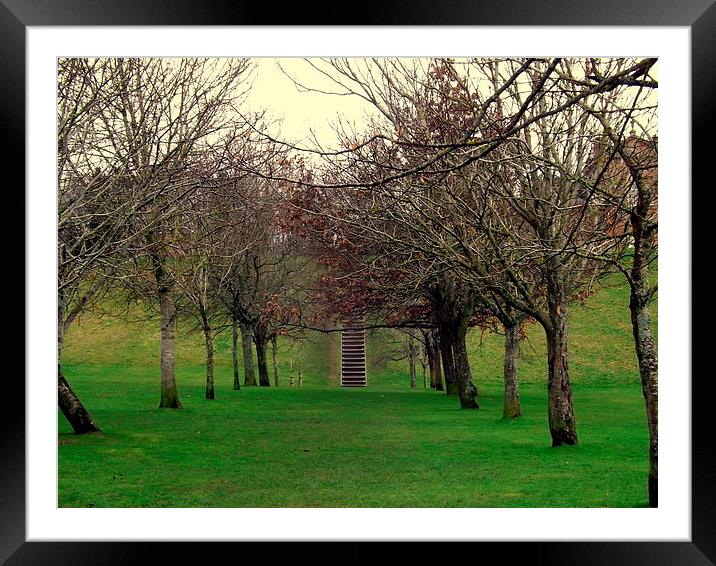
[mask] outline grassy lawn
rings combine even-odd
[[[520,362],[523,417],[513,421],[502,420],[502,337],[472,331],[470,339],[473,376],[480,391],[480,410],[460,410],[457,399],[428,389],[409,390],[405,362],[369,363],[369,388],[348,390],[337,387],[334,368],[327,361],[331,347],[327,337],[319,335],[299,348],[281,350],[282,383],[280,387],[231,389],[230,345],[224,335],[217,340],[216,401],[205,401],[201,337],[181,332],[177,354],[177,381],[184,410],[159,410],[158,329],[152,320],[130,325],[112,318],[85,318],[68,336],[62,363],[67,377],[104,432],[98,435],[77,437],[59,413],[59,506],[66,507],[645,507],[647,503],[648,439],[644,406],[630,333],[625,289],[603,289],[584,306],[574,307],[570,330],[570,368],[573,380],[579,446],[551,448],[547,425],[544,338],[540,327],[530,326]],[[286,377],[289,360],[305,369],[304,387],[289,388]],[[367,342],[375,358],[380,351],[380,332]]]
[[[645,483],[647,434],[641,393],[637,386],[580,387],[574,392],[581,445],[552,449],[546,424],[546,395],[543,387],[530,384],[522,389],[524,417],[511,423],[501,420],[501,390],[492,384],[482,389],[480,411],[459,410],[455,399],[430,390],[397,390],[392,387],[345,390],[337,388],[248,388],[232,392],[226,375],[215,402],[204,401],[202,380],[181,376],[184,411],[157,410],[156,376],[149,367],[68,367],[69,373],[85,376],[74,380],[78,393],[84,397],[105,432],[93,437],[75,437],[62,419],[59,423],[60,506],[81,507],[502,507],[594,506],[629,507],[646,505]]]

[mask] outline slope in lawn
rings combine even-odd
[[[337,386],[337,337],[314,333],[299,344],[280,343],[281,387],[233,389],[229,333],[221,334],[216,340],[216,401],[204,400],[204,354],[201,337],[181,324],[177,345],[177,379],[184,410],[159,410],[158,322],[150,318],[130,324],[117,318],[84,316],[69,332],[62,361],[68,378],[104,431],[100,435],[77,437],[59,414],[59,503],[68,507],[439,507],[646,506],[647,428],[629,322],[627,292],[623,287],[602,289],[583,306],[572,306],[570,322],[570,367],[575,389],[575,407],[580,446],[551,449],[547,425],[544,332],[535,324],[530,325],[519,363],[524,417],[514,421],[502,421],[502,336],[470,332],[470,352],[474,379],[480,390],[480,411],[460,410],[456,399],[428,389],[408,389],[407,363],[387,360],[385,331],[376,331],[368,338],[369,388],[344,390]],[[289,365],[304,372],[304,387],[288,387]]]

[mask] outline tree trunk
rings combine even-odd
[[[253,361],[252,344],[252,335],[250,327],[241,323],[242,347],[245,374],[244,381],[244,386],[256,386],[257,384]]]
[[[423,336],[425,336],[426,344],[426,348],[425,352],[427,360],[427,364],[429,369],[429,374],[430,378],[429,380],[431,389],[434,389],[436,385],[434,364],[434,360],[435,354],[432,349],[431,338],[429,333],[427,333]],[[439,356],[439,351],[437,355]]]
[[[459,393],[455,376],[452,340],[449,332],[441,330],[439,336],[439,347],[444,373],[446,394],[451,395]]]
[[[504,397],[503,418],[513,418],[521,416],[521,412],[518,383],[519,331],[520,327],[519,323],[504,325],[505,333],[504,381]]]
[[[160,408],[182,408],[177,389],[174,367],[174,344],[176,321],[176,315],[173,303],[171,288],[167,282],[163,267],[159,260],[155,260],[155,275],[157,282],[160,307],[160,356],[161,390]]]
[[[466,343],[466,339],[469,322],[474,312],[474,296],[467,287],[455,283],[452,279],[448,278],[438,284],[435,290],[434,302],[436,319],[439,331],[439,342],[445,377],[447,394],[459,394],[461,408],[479,408],[477,401],[477,389],[472,381]]]
[[[241,390],[239,379],[238,358],[238,321],[235,316],[232,316],[232,354],[233,378],[233,390]]]
[[[479,409],[479,405],[477,401],[478,390],[472,380],[468,357],[466,342],[467,325],[466,321],[458,330],[453,346],[454,358],[454,368],[461,408]]]
[[[630,297],[630,308],[632,327],[646,409],[649,437],[649,450],[650,464],[648,480],[649,507],[658,507],[658,351],[652,335],[649,305],[651,294],[649,279],[649,265],[648,260],[653,246],[651,232],[655,226],[647,224],[646,234],[643,219],[647,212],[651,193],[642,188],[640,192],[640,214],[632,214],[632,220],[634,235],[634,253],[631,274]]]
[[[442,368],[440,358],[440,351],[438,334],[436,330],[430,330],[426,336],[427,353],[430,376],[430,383],[431,387],[439,391],[443,390]]]
[[[210,324],[204,313],[202,313],[202,326],[205,338],[206,352],[207,359],[206,364],[206,387],[205,396],[207,400],[211,400],[215,399],[214,380],[214,353],[212,333]]]
[[[58,335],[58,405],[65,417],[72,427],[75,434],[82,434],[101,431],[96,424],[87,410],[69,385],[61,371],[60,359],[64,341],[64,337],[67,327],[65,323],[67,311],[66,298],[63,292],[58,292],[58,317],[57,321]]]
[[[271,339],[272,349],[272,359],[274,378],[274,386],[278,388],[279,382],[279,371],[277,361],[277,336],[274,334]]]
[[[270,387],[270,382],[268,374],[266,354],[267,344],[266,338],[260,333],[255,333],[254,339],[256,347],[257,357],[257,362],[259,377],[259,385],[263,387]]]
[[[642,388],[646,406],[647,420],[649,432],[649,447],[650,465],[648,483],[649,507],[658,507],[658,357],[657,350],[652,337],[648,304],[646,304],[633,294],[630,302],[631,316],[636,349],[639,365]]]
[[[58,363],[58,405],[65,417],[72,427],[75,434],[83,434],[101,431],[69,385],[62,373],[60,365]]]
[[[576,445],[578,441],[575,423],[571,384],[569,378],[567,340],[567,311],[564,285],[558,270],[551,269],[548,276],[547,294],[549,311],[549,324],[545,329],[547,337],[548,369],[548,417],[552,446],[571,445]]]

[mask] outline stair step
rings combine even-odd
[[[341,387],[366,387],[366,366],[365,343],[365,331],[362,327],[364,323],[363,317],[359,316],[355,318],[343,321],[343,326],[341,332]]]

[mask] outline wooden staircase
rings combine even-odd
[[[366,375],[365,352],[365,334],[362,327],[364,323],[362,318],[353,320],[344,324],[341,334],[341,387],[363,387],[367,386]]]

